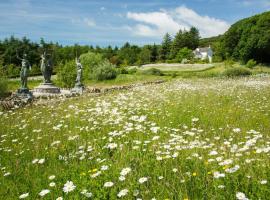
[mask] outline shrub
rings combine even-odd
[[[226,60],[224,62],[226,68],[231,67],[233,67],[234,63],[234,61],[230,59]]]
[[[143,74],[150,75],[163,76],[164,75],[162,71],[158,69],[154,68],[153,68],[146,70],[142,72]]]
[[[100,81],[105,80],[115,79],[117,77],[116,66],[107,61],[105,61],[101,63],[94,69],[92,76],[93,79],[96,80]]]
[[[252,74],[251,71],[243,67],[237,67],[233,68],[230,68],[225,70],[223,74],[224,75],[228,77],[232,77],[243,76],[248,76]]]
[[[7,66],[6,69],[7,76],[11,78],[15,77],[19,77],[20,75],[20,67],[15,66],[14,64],[11,64]]]
[[[128,70],[128,74],[134,74],[138,71],[137,70],[136,68],[132,68]]]
[[[196,59],[194,60],[196,64],[208,64],[209,63],[209,59],[208,58],[206,59]]]
[[[57,82],[61,87],[70,88],[74,87],[76,78],[76,66],[75,61],[70,61],[65,64],[61,64],[58,69],[57,78]]]
[[[83,66],[83,74],[84,78],[89,79],[91,79],[92,75],[91,75],[93,72],[96,67],[97,69],[97,66],[103,62],[104,62],[104,59],[101,54],[90,52],[83,54],[80,57],[81,63]]]
[[[251,68],[255,67],[257,64],[257,62],[255,60],[251,59],[247,62],[246,67]]]
[[[5,78],[4,73],[1,69],[0,74],[0,97],[2,97],[6,95],[8,90],[8,81],[6,77]]]
[[[184,59],[190,60],[193,59],[194,55],[192,51],[192,50],[189,49],[185,47],[185,48],[180,49],[176,57],[176,59],[178,62],[182,62],[183,58]]]
[[[127,69],[125,68],[120,68],[119,70],[118,68],[118,73],[121,74],[128,74],[129,73]]]
[[[176,78],[177,77],[177,73],[175,72],[174,71],[171,75],[172,78]]]

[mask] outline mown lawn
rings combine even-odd
[[[85,86],[96,87],[100,87],[116,85],[125,85],[139,83],[152,81],[161,80],[167,80],[171,78],[169,77],[162,77],[150,75],[136,74],[119,74],[116,79],[110,80],[101,81],[87,80],[84,81]],[[8,90],[9,92],[13,92],[20,88],[20,80],[18,79],[16,80],[9,80],[8,83]],[[43,82],[42,78],[39,80],[28,80],[28,85],[29,89],[33,89]],[[53,81],[55,85],[58,85],[56,78]]]
[[[6,112],[1,112],[0,125],[0,133],[1,137],[0,146],[1,167],[0,176],[0,197],[5,200],[22,198],[29,199],[139,199],[190,199],[269,199],[270,193],[270,101],[270,78],[245,78],[240,79],[180,79],[167,82],[163,84],[138,87],[128,91],[120,91],[97,96],[87,95],[67,100],[51,101],[43,105],[26,107],[22,109]]]

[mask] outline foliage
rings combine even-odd
[[[116,66],[107,61],[103,61],[103,62],[98,64],[96,68],[94,68],[92,76],[93,79],[99,81],[115,79],[117,76]]]
[[[145,70],[141,72],[146,75],[150,75],[163,76],[164,74],[161,70],[154,68],[150,68],[152,69]]]
[[[172,43],[172,39],[170,35],[168,34],[170,33],[166,33],[163,39],[163,42],[162,42],[160,51],[159,55],[159,59],[164,62],[165,61],[169,59]]]
[[[227,57],[231,57],[237,60],[242,60],[245,64],[248,60],[253,59],[258,62],[270,62],[270,28],[269,30],[270,24],[270,12],[265,12],[265,13],[241,20],[236,23],[225,33],[223,41],[223,50]]]
[[[122,67],[117,69],[118,74],[128,74],[128,70],[126,68]]]
[[[66,88],[70,88],[74,87],[76,78],[76,66],[75,61],[70,61],[64,64],[60,65],[59,70],[57,74],[57,84],[62,87]]]
[[[102,54],[90,52],[87,53],[83,54],[80,57],[81,62],[83,66],[83,77],[86,79],[91,79],[92,75],[92,74],[94,71],[98,66],[100,64],[105,61],[102,55]]]
[[[221,35],[217,36],[216,36],[208,38],[203,38],[199,40],[199,46],[204,47],[206,47],[210,45],[210,46],[214,46],[215,44],[216,43],[221,41],[219,40],[221,40],[223,36]]]
[[[137,68],[133,68],[128,70],[128,74],[135,74],[137,72]]]
[[[137,64],[140,66],[144,64],[149,64],[151,60],[151,49],[150,45],[144,45],[146,46],[142,47],[141,51],[138,56],[138,59]]]
[[[247,76],[251,75],[252,73],[251,71],[243,67],[236,67],[232,68],[229,68],[224,71],[223,75],[229,77]]]
[[[189,31],[185,31],[179,30],[175,37],[173,41],[170,58],[173,59],[175,58],[180,50],[181,49],[185,47],[189,49],[194,49],[198,47],[199,43],[199,38],[200,38],[198,29],[197,29],[194,27],[192,27]]]
[[[2,77],[0,77],[0,97],[6,96],[4,95],[7,94],[8,88],[8,80],[6,78]]]
[[[251,68],[255,67],[257,64],[257,62],[255,60],[251,59],[247,62],[246,67]]]
[[[226,68],[233,67],[233,66],[235,62],[231,59],[228,59],[224,61],[224,64]]]
[[[183,47],[185,48],[180,49],[176,57],[176,59],[178,62],[182,62],[183,59],[186,59],[191,60],[194,56],[193,51],[187,48],[188,47]]]
[[[125,43],[123,47],[121,48],[120,49],[117,54],[118,56],[121,61],[122,66],[127,66],[135,64],[138,59],[138,55],[140,51],[140,48],[138,46],[134,45],[130,45],[129,43]]]
[[[7,92],[8,88],[7,89],[8,83],[6,77],[6,73],[4,68],[3,65],[3,60],[0,60],[0,97],[4,96]]]

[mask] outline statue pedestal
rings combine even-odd
[[[36,93],[49,94],[56,94],[60,93],[60,88],[59,88],[54,85],[52,84],[54,83],[43,83],[38,86],[39,87],[34,88],[34,92]]]
[[[72,94],[73,93],[82,94],[83,93],[84,87],[82,84],[75,84],[75,87],[71,89]]]
[[[33,97],[32,93],[30,92],[28,88],[22,88],[18,89],[15,95],[20,98],[27,99],[32,99]]]

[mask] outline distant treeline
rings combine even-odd
[[[186,47],[192,49],[196,48],[199,43],[199,31],[193,27],[188,31],[184,31],[180,30],[173,39],[169,34],[164,35],[164,40],[161,45],[147,45],[140,47],[136,45],[132,45],[127,42],[121,47],[113,47],[109,46],[104,48],[97,46],[95,47],[86,45],[82,46],[76,44],[72,46],[63,46],[57,43],[46,43],[42,38],[39,43],[32,42],[25,37],[21,39],[12,36],[0,42],[0,61],[2,65],[7,66],[12,65],[19,66],[21,62],[17,59],[16,54],[22,55],[24,52],[28,54],[28,58],[32,65],[39,65],[41,53],[46,50],[53,58],[55,65],[74,59],[75,57],[87,52],[92,52],[101,54],[112,63],[118,65],[130,65],[139,64],[137,65],[161,61],[172,60],[176,58],[177,54],[181,48]]]
[[[53,58],[55,66],[59,66],[71,60],[75,59],[75,57],[88,52],[92,52],[100,54],[112,63],[118,66],[140,65],[149,63],[162,62],[181,62],[183,58],[188,57],[189,60],[192,59],[192,51],[199,46],[204,47],[211,45],[214,51],[214,61],[222,61],[226,59],[231,59],[245,63],[249,60],[253,59],[258,62],[266,63],[270,63],[270,12],[266,12],[259,15],[244,19],[236,23],[223,35],[211,38],[201,39],[198,29],[193,27],[189,30],[179,30],[173,37],[167,33],[164,37],[161,44],[146,45],[141,47],[136,45],[132,45],[127,42],[121,47],[104,47],[84,45],[63,46],[57,43],[48,43],[41,39],[39,43],[33,42],[26,38],[19,39],[12,36],[0,42],[0,65],[7,73],[10,76],[18,74],[20,62],[16,57],[16,54],[20,55],[24,52],[28,54],[28,58],[33,67],[32,74],[36,74],[40,73],[39,69],[41,53],[46,50]]]

